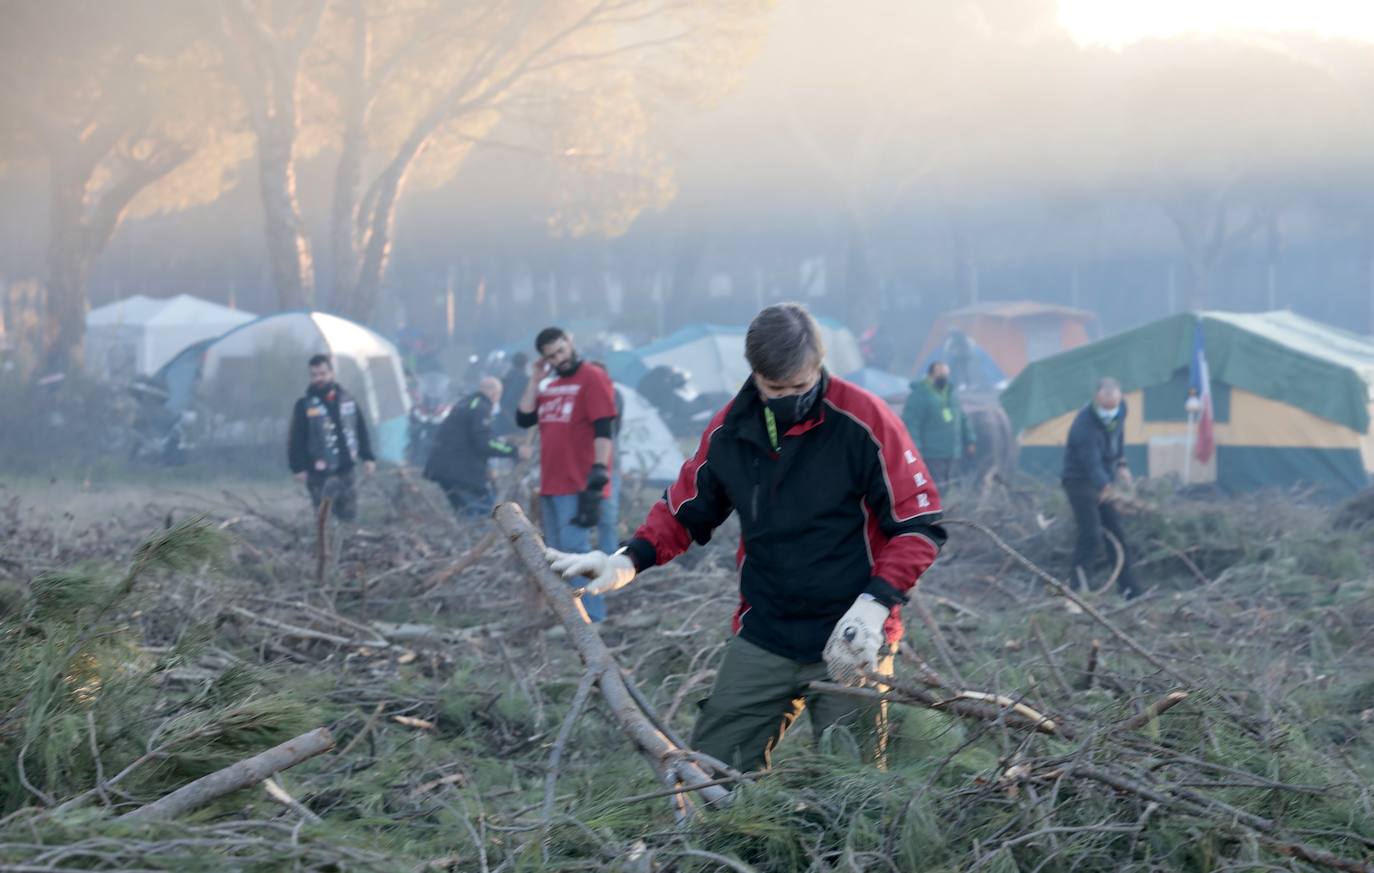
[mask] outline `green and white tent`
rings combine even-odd
[[[1126,431],[1127,459],[1138,476],[1182,475],[1188,453],[1186,403],[1195,330],[1202,326],[1211,378],[1217,451],[1209,463],[1187,462],[1189,483],[1214,483],[1228,492],[1308,486],[1330,496],[1346,495],[1365,487],[1374,468],[1374,437],[1370,429],[1374,379],[1374,341],[1285,311],[1247,314],[1208,312],[1176,315],[1030,364],[1008,387],[1000,399],[1021,439],[1020,464],[1027,471],[1058,476],[1065,440],[1074,415],[1091,397],[1098,379],[1109,376],[1120,380],[1130,411]]]

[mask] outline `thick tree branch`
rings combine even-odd
[[[557,617],[567,630],[569,638],[591,675],[598,677],[598,687],[619,727],[646,758],[667,787],[696,786],[707,803],[722,800],[728,794],[698,762],[693,752],[674,743],[658,729],[627,686],[619,665],[588,619],[584,608],[563,579],[551,571],[544,556],[544,543],[517,504],[503,503],[493,513],[498,526],[508,538],[520,564],[529,578],[536,584]]]

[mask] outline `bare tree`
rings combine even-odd
[[[1189,269],[1186,306],[1192,312],[1205,308],[1213,296],[1215,276],[1224,258],[1245,245],[1276,218],[1282,207],[1265,203],[1248,203],[1242,200],[1240,183],[1220,183],[1215,191],[1201,185],[1185,186],[1164,181],[1160,186],[1159,203],[1175,229]]]
[[[1090,125],[1083,125],[1083,139],[1107,142],[1114,155],[1113,185],[1145,192],[1172,224],[1188,267],[1186,307],[1195,311],[1212,305],[1218,269],[1229,255],[1247,246],[1280,219],[1281,214],[1310,197],[1313,181],[1331,173],[1321,150],[1310,141],[1314,131],[1354,144],[1368,142],[1369,132],[1362,108],[1334,68],[1307,60],[1307,46],[1296,37],[1288,42],[1194,41],[1151,42],[1128,50],[1101,67],[1106,75],[1119,77],[1110,92],[1111,104],[1102,106]]]
[[[339,149],[330,232],[337,308],[363,320],[374,314],[390,261],[400,200],[411,183],[437,186],[454,175],[477,144],[497,145],[527,153],[564,171],[563,183],[578,177],[596,181],[582,190],[570,184],[561,191],[558,229],[575,234],[595,229],[622,230],[643,207],[665,204],[673,192],[665,161],[650,142],[656,105],[687,93],[698,101],[719,92],[738,63],[751,52],[766,0],[499,0],[459,7],[436,0],[341,0],[335,5],[324,81],[337,96]]]
[[[221,0],[221,27],[227,65],[243,97],[256,136],[259,179],[270,268],[279,306],[285,309],[312,305],[315,287],[314,266],[310,243],[301,217],[296,190],[296,163],[300,125],[299,106],[303,61],[318,32],[328,0]]]
[[[231,128],[235,109],[216,88],[213,52],[195,40],[193,23],[174,0],[140,0],[115,7],[69,0],[41,3],[5,2],[3,89],[7,103],[3,113],[11,125],[3,134],[3,148],[10,162],[46,165],[50,180],[46,299],[41,366],[48,371],[68,371],[81,365],[88,284],[93,265],[127,216],[182,208],[215,199],[233,178],[225,171],[240,159]]]

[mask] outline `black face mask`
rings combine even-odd
[[[780,436],[797,423],[805,419],[815,405],[820,393],[821,381],[819,380],[812,388],[803,393],[765,400],[766,405],[773,415]]]
[[[948,377],[936,377],[932,381],[933,386],[938,390],[943,391],[948,383]]]

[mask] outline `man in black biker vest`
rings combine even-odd
[[[375,471],[375,458],[372,451],[366,419],[354,398],[335,382],[333,365],[328,355],[318,354],[309,359],[310,383],[303,398],[297,399],[293,412],[288,443],[288,462],[295,479],[306,484],[313,505],[317,510],[323,497],[330,497],[334,515],[343,522],[356,518],[356,495],[353,479],[354,470],[359,461],[368,475]]]

